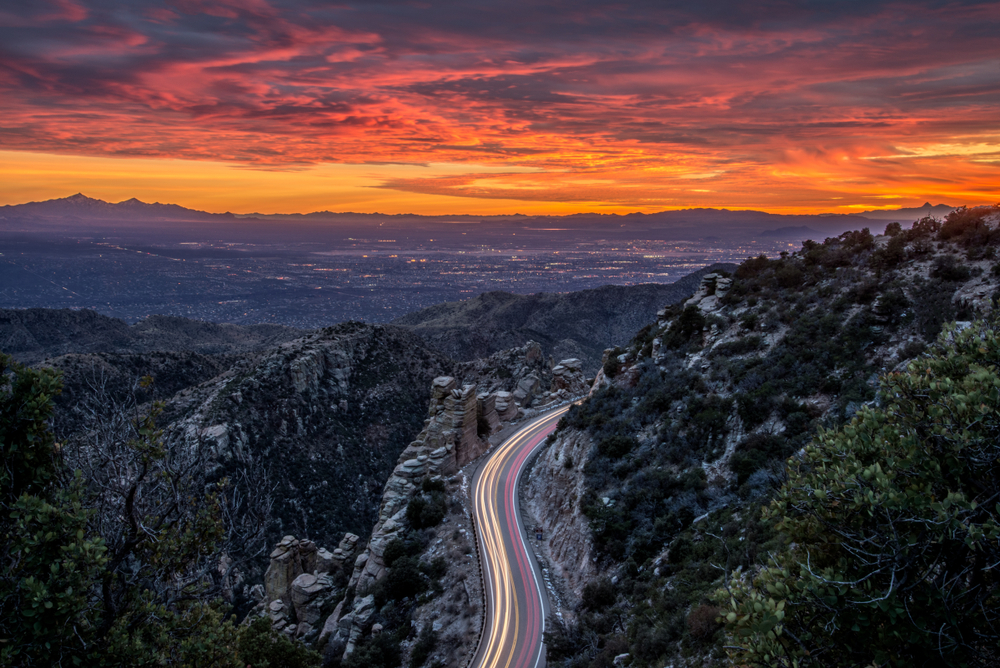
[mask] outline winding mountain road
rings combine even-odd
[[[486,628],[471,666],[475,668],[538,668],[545,663],[542,641],[548,602],[543,594],[542,575],[533,554],[527,548],[528,539],[519,515],[518,481],[528,458],[556,427],[568,406],[540,416],[528,423],[489,454],[477,471],[473,483],[473,503],[487,596]]]

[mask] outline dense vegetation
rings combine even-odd
[[[994,249],[1000,239],[987,219],[999,209],[956,210],[943,224],[926,218],[905,231],[893,224],[880,239],[863,229],[820,243],[807,241],[800,252],[773,259],[753,257],[735,269],[729,289],[716,295],[711,306],[677,305],[663,319],[641,331],[629,346],[608,356],[603,370],[614,382],[567,415],[560,428],[586,431],[595,444],[585,468],[585,493],[580,499],[606,579],[588,585],[577,619],[550,632],[549,659],[567,666],[610,666],[613,658],[628,651],[629,666],[657,666],[694,661],[730,666],[721,614],[725,602],[715,595],[733,572],[752,573],[771,555],[788,550],[787,527],[762,514],[787,477],[785,460],[801,451],[821,433],[839,428],[861,408],[876,401],[877,376],[921,354],[948,321],[972,319],[995,291]]]
[[[62,388],[59,374],[49,369],[34,370],[17,364],[0,354],[0,551],[4,558],[0,578],[0,666],[132,666],[136,665],[223,666],[268,666],[248,650],[241,658],[238,643],[251,644],[260,629],[237,630],[225,599],[234,586],[234,571],[221,568],[220,556],[261,538],[268,508],[234,496],[228,480],[206,480],[198,461],[164,448],[150,415],[135,414],[123,406],[92,425],[86,451],[55,441],[50,430],[54,398]]]
[[[727,618],[733,637],[730,644],[742,647],[731,654],[737,664],[761,666],[908,666],[931,665],[995,666],[1000,656],[1000,578],[996,573],[1000,549],[1000,316],[963,329],[948,329],[929,354],[882,378],[878,403],[864,407],[850,423],[837,431],[821,431],[800,457],[790,460],[789,477],[763,515],[782,536],[782,547],[752,579],[739,572],[730,586]]]

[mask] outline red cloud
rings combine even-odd
[[[738,3],[724,16],[583,2],[570,14],[548,9],[544,3],[519,4],[513,13],[448,3],[423,8],[403,3],[380,15],[366,4],[331,6],[260,0],[176,0],[164,6],[123,5],[121,12],[101,12],[62,0],[55,11],[0,15],[0,92],[6,103],[0,130],[2,148],[84,154],[225,160],[268,166],[365,161],[490,163],[534,168],[553,176],[491,176],[492,182],[393,181],[387,188],[500,198],[513,191],[525,197],[635,199],[640,188],[667,202],[678,192],[783,192],[792,186],[814,198],[832,183],[862,182],[892,189],[908,172],[924,183],[962,173],[981,186],[979,173],[995,164],[987,153],[940,155],[925,147],[957,144],[1000,145],[996,120],[1000,96],[995,74],[1000,8],[994,4],[950,5],[946,8],[874,4],[864,12],[813,16],[792,10],[757,16]],[[580,185],[596,173],[602,184]]]

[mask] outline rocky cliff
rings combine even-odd
[[[220,475],[229,470],[244,452],[268,463],[275,488],[277,525],[271,536],[294,535],[325,545],[336,544],[347,530],[365,536],[377,517],[382,488],[403,449],[419,431],[426,414],[432,379],[452,370],[454,362],[427,347],[419,338],[399,328],[348,323],[315,332],[244,360],[205,383],[182,391],[169,400],[165,414],[171,418],[163,433],[168,443],[183,447],[209,448]]]
[[[527,475],[522,478],[523,503],[527,510],[525,522],[541,529],[543,539],[533,544],[550,568],[550,572],[557,589],[553,599],[562,619],[572,615],[580,601],[584,586],[595,577],[598,569],[588,519],[581,513],[579,501],[586,493],[584,474],[594,443],[587,433],[575,430],[565,430],[551,439],[533,461]]]
[[[373,642],[372,630],[377,623],[379,631],[399,633],[399,629],[390,629],[384,602],[376,602],[387,579],[391,588],[394,565],[401,545],[426,543],[414,553],[424,563],[442,563],[435,586],[441,595],[411,602],[408,610],[413,627],[424,626],[432,636],[443,635],[434,655],[448,666],[459,666],[475,648],[482,621],[482,590],[470,511],[469,482],[473,463],[489,448],[491,435],[502,439],[501,430],[513,420],[576,396],[588,389],[578,359],[565,360],[551,368],[533,341],[523,347],[492,356],[492,362],[465,365],[463,382],[451,376],[434,378],[427,417],[422,431],[405,449],[384,488],[378,520],[364,549],[356,559],[345,599],[327,619],[319,643],[330,660],[351,656],[360,642]],[[439,520],[442,530],[423,526],[423,515],[414,512],[415,503],[425,503],[429,489],[432,503],[434,494],[447,492]],[[510,378],[497,379],[492,373],[498,360],[516,369]],[[403,640],[403,652],[416,652],[414,643]],[[513,393],[496,388],[514,386]]]

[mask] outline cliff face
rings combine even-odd
[[[348,323],[318,331],[247,359],[199,386],[183,390],[168,402],[166,412],[172,419],[165,427],[165,440],[181,447],[208,447],[221,476],[233,468],[244,453],[259,458],[269,466],[275,489],[275,513],[279,522],[271,536],[294,535],[325,545],[336,544],[346,530],[365,536],[376,519],[383,484],[425,417],[432,379],[452,370],[453,363],[446,357],[427,348],[420,339],[399,328]]]
[[[584,471],[594,444],[589,435],[578,430],[567,430],[560,433],[536,456],[527,475],[522,479],[523,503],[527,512],[525,522],[541,528],[543,539],[532,544],[550,566],[557,589],[554,599],[561,617],[572,615],[581,598],[583,588],[598,572],[588,519],[582,514],[580,501],[586,493]]]
[[[647,284],[632,286],[610,286],[563,294],[516,295],[502,292],[485,293],[467,301],[444,303],[403,316],[392,323],[416,332],[431,345],[458,360],[485,358],[500,350],[522,346],[529,340],[539,341],[545,355],[556,359],[577,358],[582,360],[585,371],[590,374],[596,373],[603,349],[625,344],[638,329],[655,317],[658,310],[689,297],[697,287],[701,275],[714,268],[708,267],[670,284]],[[714,265],[716,269],[733,269],[733,265]]]

